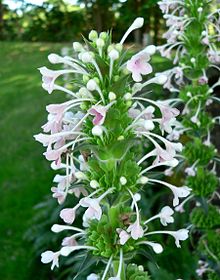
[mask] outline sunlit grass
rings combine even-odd
[[[43,267],[40,265],[36,279],[30,266],[31,262],[31,245],[26,243],[23,239],[24,232],[27,230],[29,221],[33,214],[33,208],[35,204],[40,202],[45,194],[49,193],[53,175],[49,168],[49,164],[42,155],[43,149],[40,144],[36,143],[32,136],[40,131],[40,126],[45,122],[46,118],[45,105],[51,102],[57,102],[62,98],[58,93],[51,96],[41,89],[41,78],[37,67],[47,64],[47,55],[51,52],[60,52],[61,45],[57,44],[4,43],[0,42],[0,134],[1,151],[0,160],[0,237],[0,279],[9,280],[15,279],[19,280],[42,279],[39,274]]]

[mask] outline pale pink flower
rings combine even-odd
[[[99,280],[100,278],[97,274],[91,273],[91,274],[87,276],[86,280]]]
[[[56,187],[52,187],[51,190],[53,193],[52,197],[56,198],[59,204],[61,204],[65,201],[66,195],[66,193],[62,190]]]
[[[48,114],[48,118],[46,119],[48,119],[47,123],[45,123],[42,127],[43,131],[46,132],[57,133],[61,131],[62,129],[62,115],[60,115]]]
[[[193,178],[196,174],[196,168],[193,166],[189,167],[188,166],[185,170],[185,173],[189,176],[193,176]]]
[[[106,115],[107,109],[105,106],[99,105],[95,105],[97,106],[93,106],[89,109],[89,113],[94,116],[95,116],[93,120],[93,124],[96,125],[102,125],[104,123]]]
[[[83,196],[87,196],[88,194],[87,190],[83,187],[75,187],[77,188],[73,188],[68,191],[68,193],[73,194],[78,198],[79,198],[82,193]]]
[[[209,61],[213,63],[218,64],[220,63],[220,51],[215,51],[217,50],[210,49],[208,52],[208,57]]]
[[[77,210],[79,206],[77,205],[76,207],[72,208],[67,208],[63,209],[60,213],[60,217],[62,218],[65,223],[71,224],[73,223],[75,219],[76,211]]]
[[[40,72],[42,75],[42,87],[50,94],[52,93],[55,88],[55,82],[57,78],[61,75],[65,74],[66,73],[76,72],[77,71],[69,70],[53,70],[49,69],[46,67],[40,67],[42,68],[38,68]]]
[[[135,240],[139,239],[139,238],[143,237],[144,233],[144,231],[141,225],[140,224],[138,218],[136,221],[127,228],[127,232],[130,232],[131,233],[131,237]]]
[[[160,217],[160,221],[162,225],[167,226],[168,223],[172,223],[174,222],[174,218],[172,216],[174,213],[173,209],[172,209],[168,206],[166,206],[162,208],[160,214],[159,213]]]
[[[208,79],[207,76],[201,76],[198,81],[198,82],[200,85],[204,85],[208,83]]]
[[[44,132],[58,133],[59,132],[62,130],[62,126],[63,116],[65,110],[68,106],[70,103],[69,101],[61,104],[51,104],[47,106],[46,107],[47,110],[49,114],[48,115],[48,119],[47,123],[42,126]]]
[[[56,145],[55,148],[58,148],[64,145],[65,143],[65,138],[57,134],[51,134],[51,135],[39,133],[40,134],[34,135],[35,140],[43,144],[44,147],[45,145],[45,147],[49,145],[54,144]]]
[[[65,190],[66,186],[67,188],[68,183],[71,183],[72,182],[74,178],[73,174],[67,175],[69,176],[65,175],[60,175],[58,174],[54,177],[53,182],[54,182],[58,184],[58,188],[61,190]]]
[[[58,165],[61,163],[61,158],[62,154],[66,152],[67,149],[66,148],[62,149],[54,150],[50,148],[52,147],[47,146],[49,147],[46,152],[43,153],[47,160],[51,161],[55,161],[57,166]]]
[[[142,112],[138,109],[132,108],[131,107],[128,111],[129,118],[130,116],[133,120],[134,119]]]
[[[102,210],[99,204],[100,200],[98,199],[94,199],[87,197],[86,198],[82,198],[79,203],[83,207],[89,208],[85,211],[84,216],[85,216],[87,220],[94,219],[100,220],[102,215]]]
[[[175,232],[171,232],[173,233],[171,234],[175,239],[175,243],[178,248],[182,247],[180,245],[180,241],[185,241],[189,236],[189,230],[185,229],[181,229]]]
[[[146,75],[152,72],[152,68],[150,64],[147,62],[151,59],[150,58],[149,54],[143,51],[143,52],[133,56],[127,63],[127,69],[132,73],[132,77],[135,82],[139,82],[142,81],[142,75]]]
[[[50,95],[54,89],[54,85],[55,81],[62,73],[60,70],[56,71],[51,70],[46,67],[43,67],[39,68],[39,70],[42,75],[42,86]]]
[[[119,235],[120,240],[119,241],[120,244],[123,245],[129,240],[130,236],[125,230],[119,228],[116,230]]]
[[[51,262],[52,262],[51,269],[53,270],[55,266],[58,267],[59,267],[59,262],[58,264],[60,253],[61,252],[46,251],[41,254],[41,262],[45,264],[47,264]]]
[[[160,106],[161,114],[162,112],[162,117],[161,121],[160,126],[162,130],[168,132],[166,133],[171,133],[172,131],[172,124],[173,126],[175,119],[176,121],[176,116],[180,115],[179,114],[179,110],[175,108],[170,107],[165,105],[161,105],[163,106]]]
[[[68,237],[65,237],[62,242],[62,246],[77,246],[78,244],[74,237],[72,236]]]
[[[190,188],[186,186],[181,187],[177,187],[173,186],[169,188],[172,190],[172,191],[174,195],[173,204],[173,206],[177,206],[179,203],[179,198],[184,198],[188,196],[190,194],[191,190]]]
[[[156,158],[153,163],[153,165],[155,165],[166,161],[170,161],[173,160],[173,152],[172,154],[167,151],[168,150],[161,148],[158,144],[155,149],[155,152]]]

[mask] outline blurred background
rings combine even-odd
[[[55,92],[51,97],[41,89],[41,77],[37,68],[45,65],[49,67],[47,57],[49,53],[70,54],[72,42],[77,41],[82,41],[82,35],[87,35],[92,28],[102,32],[113,28],[113,40],[118,41],[137,15],[144,17],[145,23],[142,29],[135,32],[128,37],[128,44],[136,43],[138,45],[159,44],[163,42],[162,35],[165,28],[161,12],[157,5],[157,0],[26,0],[20,1],[0,0],[0,139],[1,146],[0,163],[0,280],[68,279],[65,275],[50,273],[50,268],[40,263],[39,254],[53,243],[55,248],[58,248],[56,236],[50,233],[50,227],[57,219],[59,210],[55,201],[47,198],[51,187],[54,174],[50,169],[50,165],[44,158],[42,154],[44,150],[39,144],[34,141],[33,135],[39,133],[46,118],[45,106],[50,103],[55,103],[65,100],[65,96]],[[156,55],[153,59],[153,67],[158,71],[169,68],[171,63]],[[186,249],[178,263],[189,262],[194,266],[194,261]],[[179,264],[173,267],[169,261],[170,255],[164,255],[164,267],[170,267],[169,271],[179,270]],[[172,274],[160,272],[163,274],[153,279],[168,280],[176,279]],[[174,249],[175,261],[179,256],[178,249]],[[71,265],[66,264],[67,269],[71,269]],[[186,269],[187,265],[181,268]]]

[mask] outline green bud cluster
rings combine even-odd
[[[151,278],[148,273],[149,272],[144,271],[142,266],[138,266],[135,264],[130,264],[127,266],[126,273],[126,279],[129,280],[150,280]]]
[[[208,272],[207,276],[208,278],[206,279],[211,280],[219,280],[219,275],[215,274],[217,273],[212,272]]]
[[[218,185],[218,179],[214,173],[208,170],[203,167],[199,167],[198,166],[197,171],[195,176],[188,176],[186,180],[186,184],[192,189],[195,195],[202,197],[207,197],[210,195],[217,189]]]
[[[214,261],[218,261],[219,263],[220,257],[220,233],[219,229],[215,230],[211,230],[207,231],[205,235],[200,239],[199,245],[199,249],[202,251],[205,251],[208,255],[209,253],[209,258],[213,260]]]
[[[191,221],[191,223],[195,225],[198,228],[204,229],[203,228],[211,229],[215,227],[220,226],[220,214],[218,208],[212,205],[209,205],[208,210],[206,211],[202,208],[195,208],[192,212],[190,217]]]
[[[183,154],[187,160],[189,165],[191,165],[195,163],[198,159],[198,164],[204,166],[208,165],[209,162],[213,159],[216,154],[215,147],[212,145],[205,145],[200,138],[193,138],[192,141],[187,142],[183,151]]]
[[[121,247],[122,247],[118,242],[118,238],[117,229],[122,228],[127,224],[133,221],[132,217],[129,212],[126,214],[126,207],[123,211],[121,207],[112,207],[108,212],[108,216],[103,214],[100,221],[96,220],[92,220],[89,227],[87,231],[87,245],[95,247],[98,249],[93,251],[94,255],[102,257],[109,258],[112,256],[118,255]],[[129,239],[123,247],[124,254],[134,251],[137,246],[133,239]],[[116,216],[119,219],[115,219]]]
[[[194,198],[198,202],[190,205],[195,205],[200,204],[200,207],[193,210],[190,216],[191,222],[201,235],[198,245],[199,252],[206,260],[207,265],[210,259],[216,264],[207,270],[206,276],[210,279],[219,279],[218,270],[220,255],[220,233],[218,229],[220,228],[220,222],[219,207],[212,204],[215,193],[219,185],[219,180],[215,174],[217,150],[211,143],[211,135],[215,124],[215,120],[207,107],[212,104],[214,87],[210,87],[209,83],[207,70],[215,64],[209,56],[212,50],[217,53],[218,47],[216,38],[218,38],[219,19],[219,11],[214,12],[215,7],[211,4],[217,5],[215,1],[201,0],[186,0],[180,2],[178,8],[169,7],[170,11],[166,11],[168,20],[180,16],[186,23],[182,30],[176,29],[178,36],[173,46],[180,44],[176,53],[175,60],[179,60],[179,65],[183,72],[182,79],[174,79],[178,87],[179,97],[184,104],[184,108],[181,122],[185,131],[182,140],[185,145],[183,152],[186,164],[184,166],[186,172],[185,185],[191,188]],[[209,26],[213,26],[214,33],[209,30]],[[210,272],[211,269],[216,270],[216,272]],[[172,31],[172,26],[168,31]],[[182,47],[183,51],[178,50]],[[179,7],[181,12],[177,11]],[[209,23],[213,20],[214,23]],[[196,243],[198,239],[196,236]]]

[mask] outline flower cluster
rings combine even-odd
[[[154,235],[163,234],[172,236],[178,248],[181,241],[188,239],[188,229],[180,229],[176,231],[166,230],[151,230],[151,221],[159,220],[163,228],[174,221],[174,210],[169,206],[164,206],[157,215],[150,217],[145,217],[139,206],[142,194],[147,187],[153,184],[155,189],[162,186],[170,190],[173,196],[173,206],[178,207],[181,198],[189,197],[191,189],[187,186],[178,187],[154,177],[151,171],[158,167],[175,167],[178,163],[177,156],[182,150],[182,144],[166,139],[165,135],[172,133],[179,111],[173,107],[175,100],[164,101],[160,100],[155,101],[145,89],[150,84],[165,84],[167,80],[167,75],[153,75],[153,70],[149,62],[156,50],[155,46],[149,46],[132,56],[125,48],[123,44],[129,34],[134,30],[143,26],[143,18],[137,18],[129,28],[119,43],[113,44],[111,38],[111,33],[91,31],[84,45],[74,41],[73,46],[77,59],[68,56],[62,57],[56,54],[49,55],[48,59],[53,64],[63,63],[70,68],[63,70],[51,70],[44,67],[39,69],[42,75],[42,86],[50,95],[55,89],[65,93],[71,98],[64,103],[47,105],[48,122],[42,126],[44,133],[37,134],[34,138],[48,148],[44,154],[51,163],[51,168],[60,172],[54,178],[55,186],[50,189],[60,205],[70,196],[78,197],[78,203],[70,208],[64,208],[60,213],[60,217],[67,225],[57,224],[53,225],[51,230],[56,233],[66,231],[70,233],[62,242],[61,249],[55,252],[49,251],[42,253],[42,263],[52,263],[51,268],[58,267],[60,256],[67,256],[73,252],[80,250],[90,251],[93,256],[103,260],[105,266],[102,273],[88,275],[87,279],[124,279],[125,273],[135,270],[138,279],[149,279],[148,274],[135,266],[131,267],[133,253],[147,246],[159,255],[163,250],[162,245],[152,240]],[[57,82],[59,77],[68,73],[69,77],[73,76],[72,81],[64,86]],[[83,210],[82,227],[73,226],[74,222]],[[151,74],[150,79],[143,81],[146,75]]]
[[[209,248],[208,239],[210,232],[212,232],[213,240],[217,242],[216,235],[219,234],[219,208],[216,202],[220,197],[217,191],[219,184],[219,180],[216,173],[216,166],[219,161],[216,148],[212,142],[212,132],[215,125],[219,125],[219,117],[213,117],[210,113],[210,105],[219,100],[215,95],[215,88],[220,85],[220,80],[211,85],[208,75],[208,69],[213,68],[219,72],[220,54],[218,47],[220,36],[220,10],[213,9],[212,4],[216,4],[215,1],[199,0],[201,1],[184,1],[180,0],[176,1],[162,0],[159,4],[169,29],[165,36],[167,40],[167,44],[158,48],[162,55],[173,59],[174,64],[179,63],[172,69],[164,72],[168,77],[167,81],[163,86],[171,91],[178,94],[178,101],[183,104],[182,119],[176,126],[168,137],[169,140],[179,140],[182,134],[185,144],[182,156],[185,176],[185,182],[192,190],[192,194],[175,209],[178,211],[184,211],[184,205],[190,200],[195,207],[191,215],[191,221],[196,231],[199,231],[202,236],[200,243],[207,244],[201,247],[203,260],[199,261],[200,268],[196,271],[200,277],[205,273],[212,272],[211,274],[207,274],[210,279],[218,279],[218,266],[219,260]],[[170,168],[168,175],[173,174]]]

